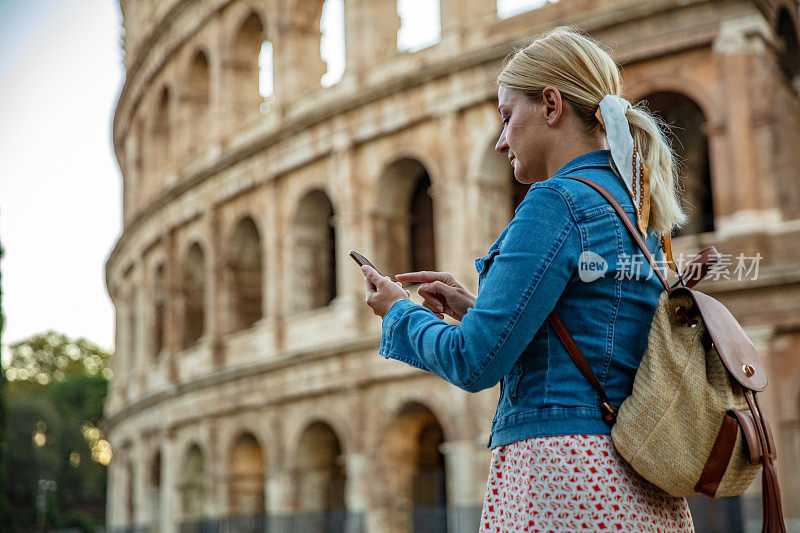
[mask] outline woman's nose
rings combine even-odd
[[[505,136],[505,132],[503,131],[500,135],[500,136],[496,144],[495,149],[497,152],[501,154],[507,151],[509,148],[506,142]]]

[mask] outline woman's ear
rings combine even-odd
[[[559,90],[551,86],[549,86],[544,88],[542,95],[542,102],[545,108],[547,124],[554,127],[559,121],[562,115],[564,102],[563,101]]]

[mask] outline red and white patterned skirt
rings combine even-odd
[[[616,450],[609,435],[576,435],[532,438],[493,448],[490,470],[482,512],[480,532],[560,532],[565,531],[694,532],[692,518],[685,498],[671,496],[638,475]]]

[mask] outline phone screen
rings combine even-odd
[[[383,276],[373,264],[367,259],[362,255],[354,251],[350,251],[349,254],[360,266],[367,265],[371,267],[377,271],[379,275]]]

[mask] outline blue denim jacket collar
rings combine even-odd
[[[608,169],[612,168],[611,161],[611,154],[610,150],[596,150],[598,151],[589,152],[573,159],[560,168],[554,175],[553,178],[569,176],[578,171],[589,168],[603,168]]]

